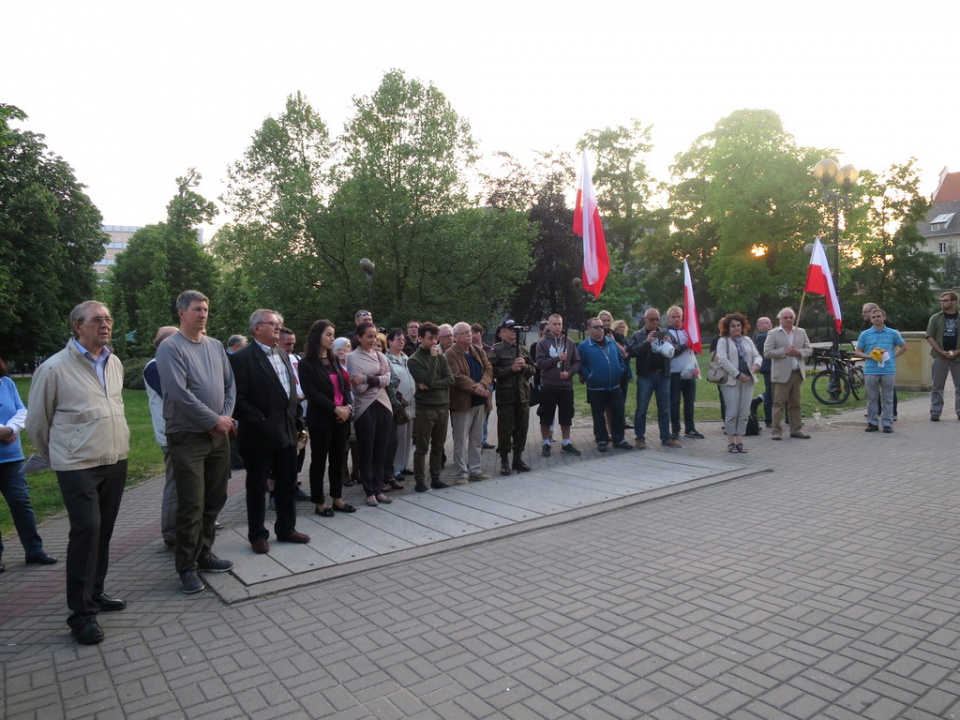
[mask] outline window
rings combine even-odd
[[[941,254],[946,254],[948,251],[947,243],[942,242],[938,244],[939,250],[938,248],[938,252]]]

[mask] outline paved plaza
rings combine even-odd
[[[527,449],[533,472],[500,479],[494,451],[483,452],[488,481],[417,495],[410,482],[389,507],[366,508],[356,487],[345,498],[359,508],[355,516],[314,517],[310,503],[300,503],[300,528],[314,537],[307,548],[275,543],[269,557],[254,556],[246,543],[242,472],[233,479],[216,551],[237,563],[234,573],[204,577],[208,591],[185,597],[159,534],[160,478],[127,491],[116,530],[107,592],[128,601],[127,611],[99,615],[107,638],[100,646],[77,646],[65,625],[64,565],[26,567],[15,536],[8,541],[0,589],[0,718],[453,718],[872,719],[960,717],[960,494],[947,450],[960,441],[960,424],[948,410],[940,423],[929,423],[926,397],[901,403],[894,434],[865,434],[863,411],[834,416],[808,440],[746,438],[746,455],[729,455],[719,423],[702,424],[705,440],[685,440],[679,451],[658,447],[654,430],[648,451],[596,453],[586,423],[573,431],[584,458],[541,457],[534,431]],[[68,523],[58,516],[40,526],[47,551],[64,559]]]

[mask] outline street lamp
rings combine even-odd
[[[368,291],[368,301],[369,311],[373,313],[372,301],[373,297],[372,288],[372,281],[375,265],[369,258],[364,257],[360,261],[359,265],[361,269],[366,275],[366,279]]]
[[[849,202],[849,191],[856,183],[859,175],[857,170],[850,164],[840,167],[836,160],[825,158],[817,163],[813,171],[816,178],[823,186],[825,200],[832,200],[834,215],[833,231],[834,259],[833,277],[835,290],[839,294],[840,239],[839,234],[839,225],[840,203],[847,209]],[[835,352],[839,347],[839,333],[835,333],[834,346]],[[829,190],[830,183],[834,183],[839,187],[840,192]]]

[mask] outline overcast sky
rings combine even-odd
[[[2,14],[4,71],[0,74],[0,101],[18,106],[30,116],[23,127],[46,135],[48,146],[71,165],[109,225],[142,225],[162,220],[177,176],[196,166],[205,177],[199,191],[212,200],[222,194],[227,165],[239,158],[265,117],[281,113],[287,96],[300,90],[337,135],[351,112],[351,98],[373,93],[386,70],[397,68],[442,90],[460,115],[468,119],[483,152],[570,149],[585,131],[639,119],[653,126],[652,173],[664,181],[672,158],[736,108],[774,109],[800,144],[841,149],[840,162],[878,171],[917,156],[929,195],[943,166],[960,172],[960,91],[957,87],[955,34],[960,20],[960,2],[768,1],[643,0],[442,2],[436,1],[330,3],[322,0],[117,2],[32,0],[5,4]]]

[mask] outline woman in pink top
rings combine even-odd
[[[360,346],[348,355],[346,364],[354,394],[354,408],[353,417],[361,460],[361,477],[367,498],[366,505],[374,507],[392,502],[383,492],[384,482],[384,469],[393,421],[392,407],[386,390],[392,376],[387,358],[377,349],[379,345],[377,329],[372,323],[366,322],[356,327]]]

